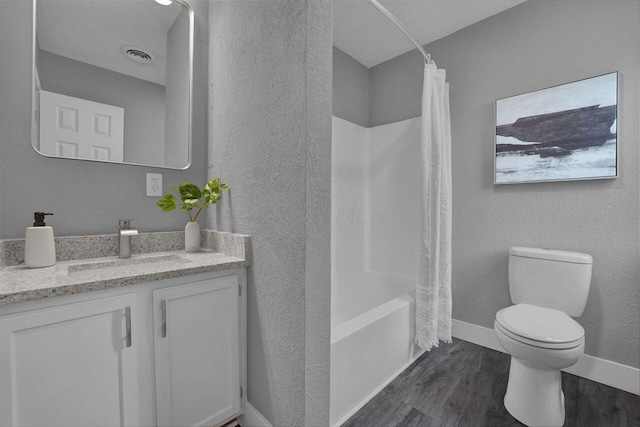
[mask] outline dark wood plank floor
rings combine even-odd
[[[504,409],[503,400],[507,385],[510,357],[503,353],[460,340],[455,339],[453,344],[443,344],[424,355],[402,373],[342,426],[346,427],[449,426],[523,426]],[[569,374],[562,373],[566,409],[565,426],[593,427],[608,426],[640,426],[640,398],[632,394]]]

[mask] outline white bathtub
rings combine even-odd
[[[366,272],[339,279],[337,285],[332,317],[330,390],[330,418],[332,427],[342,424],[420,355],[419,348],[413,346],[415,302],[415,281],[401,276],[371,272]]]

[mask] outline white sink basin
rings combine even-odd
[[[87,264],[72,266],[69,268],[68,275],[71,277],[88,277],[119,272],[137,272],[162,267],[169,267],[179,265],[188,261],[176,256],[177,257],[149,258],[144,258],[136,260],[129,259],[92,264]]]

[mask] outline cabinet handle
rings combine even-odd
[[[162,320],[161,335],[164,339],[167,335],[167,325],[166,321],[167,315],[166,304],[166,300],[161,300],[161,314]]]
[[[131,320],[131,311],[130,307],[126,307],[125,309],[126,329],[126,348],[131,347],[132,343],[132,339]]]

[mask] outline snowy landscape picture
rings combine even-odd
[[[496,101],[495,110],[496,117],[495,166],[495,184],[549,181],[611,178],[617,178],[617,72],[507,98]]]

